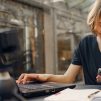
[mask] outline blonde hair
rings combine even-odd
[[[88,13],[87,23],[90,27],[93,32],[96,32],[96,30],[94,29],[96,25],[96,24],[99,20],[101,17],[101,0],[95,0],[94,5],[93,3],[92,8],[89,14]]]

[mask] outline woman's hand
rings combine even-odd
[[[20,83],[24,84],[34,80],[42,81],[43,82],[48,80],[49,76],[49,74],[28,74],[25,73],[21,74],[21,75],[18,79],[17,81],[16,79],[16,83],[20,84]]]
[[[98,81],[96,82],[101,82],[101,75],[97,75],[96,80]]]

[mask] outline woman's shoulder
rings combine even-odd
[[[85,35],[87,36],[83,37],[81,41],[84,42],[85,42],[88,41],[86,42],[91,41],[96,39],[96,36],[94,35]]]
[[[88,47],[89,46],[92,46],[90,45],[96,42],[96,36],[94,35],[88,35],[84,37],[83,37],[80,42],[79,45],[79,46],[83,47],[82,46]]]

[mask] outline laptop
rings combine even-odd
[[[41,96],[50,95],[58,92],[65,89],[66,88],[71,88],[72,89],[77,85],[73,84],[65,84],[61,83],[49,82],[37,82],[36,81],[26,84],[17,84],[18,86],[19,92],[23,97],[28,98],[36,97]]]

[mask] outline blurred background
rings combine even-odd
[[[30,72],[39,73],[47,73],[62,74],[66,71],[68,67],[71,62],[71,59],[75,48],[78,44],[81,38],[82,38],[86,35],[91,34],[91,32],[86,22],[87,16],[91,8],[92,3],[93,4],[94,0],[0,0],[0,30],[4,28],[15,28],[19,29],[18,37],[19,37],[20,46],[20,50],[17,51],[8,55],[6,53],[6,57],[10,60],[17,60],[17,62],[14,66],[13,70],[11,70],[11,75],[13,75],[16,79],[21,73],[25,72],[32,73]]]

